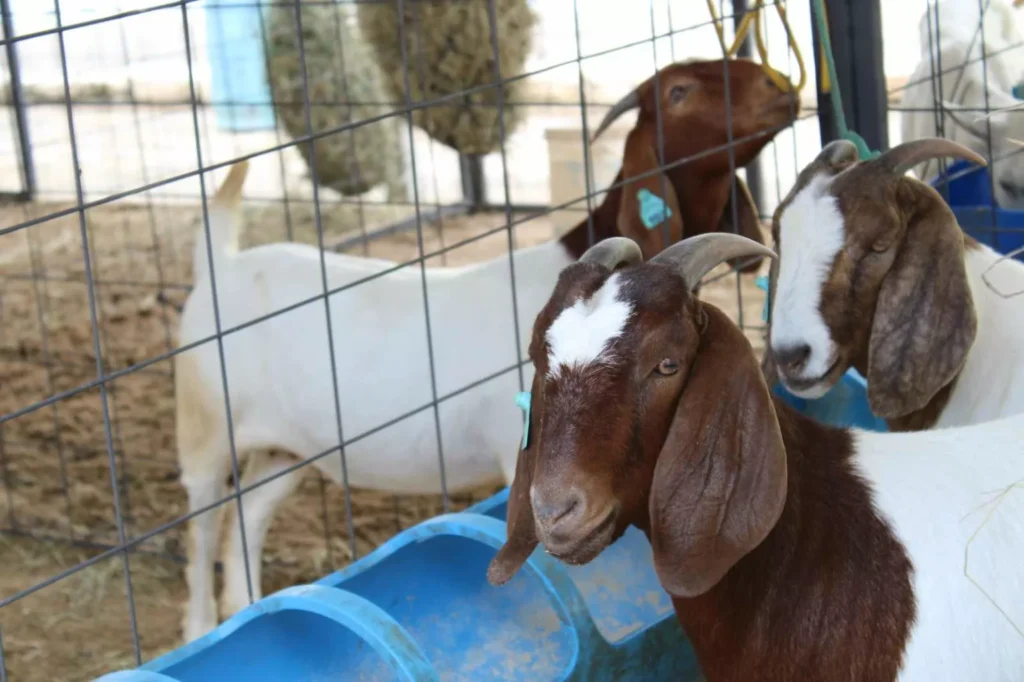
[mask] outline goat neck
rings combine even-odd
[[[765,541],[735,565],[716,587],[698,597],[672,599],[679,621],[690,639],[707,678],[719,682],[780,682],[801,679],[895,681],[915,613],[911,562],[890,527],[876,513],[869,490],[854,473],[852,461],[853,444],[850,432],[824,426],[795,412],[779,399],[774,400],[786,449],[788,486],[784,511]],[[850,623],[870,624],[870,632],[850,628]],[[863,584],[863,576],[871,576],[871,586]]]
[[[1024,344],[1024,320],[1022,316],[1021,297],[1012,295],[1024,291],[1024,265],[1015,259],[1007,258],[965,235],[964,261],[968,284],[978,319],[978,334],[968,353],[962,369],[924,408],[901,418],[886,420],[891,431],[906,431],[968,425],[1024,411],[1024,361],[1015,360]]]
[[[574,227],[563,235],[559,240],[575,262],[591,245],[610,237],[618,236],[617,221],[621,200],[621,192],[616,189],[607,193],[602,203],[594,209],[590,215],[584,218]],[[611,184],[618,185],[622,180],[622,173],[620,170]],[[590,239],[590,226],[591,222],[593,226],[593,240]]]

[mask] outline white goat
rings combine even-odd
[[[429,303],[434,374],[429,359],[420,266],[402,268],[329,296],[342,432],[348,441],[405,414],[411,415],[351,444],[344,452],[350,486],[414,494],[437,493],[442,486],[431,386],[434,379],[439,398],[506,369],[517,363],[508,255],[469,267],[428,268],[425,277]],[[240,459],[253,449],[280,448],[306,459],[338,447],[339,440],[324,301],[323,297],[223,337],[235,449]],[[262,246],[237,253],[236,213],[247,166],[236,164],[211,203],[209,215],[221,328],[226,330],[323,294],[319,249],[289,242]],[[513,399],[520,385],[514,369],[442,402],[438,409],[448,491],[513,478],[522,419]],[[176,356],[177,430],[181,476],[193,512],[213,504],[226,494],[225,480],[232,470],[218,343],[210,341]],[[191,593],[184,634],[190,641],[218,623],[211,574],[219,537],[218,515],[207,513],[192,519],[187,579]],[[560,240],[513,251],[522,353],[526,352],[532,320],[550,292],[560,270],[575,258]],[[276,507],[294,490],[302,474],[293,470],[245,494],[243,513],[252,589],[258,598],[263,539]],[[182,346],[213,336],[216,330],[205,236],[200,230],[194,253],[195,286],[182,311],[179,342]],[[227,616],[249,604],[241,539],[232,504],[225,557],[222,608]],[[389,261],[329,253],[325,257],[328,287],[333,290],[396,267]],[[245,488],[295,465],[293,457],[250,456],[240,484]],[[342,482],[342,456],[336,451],[314,461],[333,480]],[[523,367],[527,386],[532,378],[532,366]]]
[[[1024,35],[1018,23],[1018,11],[1003,0],[985,0],[984,22],[979,30],[979,2],[975,0],[939,0],[933,9],[929,7],[919,21],[921,60],[909,79],[903,95],[902,141],[941,136],[954,140],[987,157],[992,165],[994,197],[998,205],[1007,208],[1024,208],[1024,157],[1020,157],[1021,148],[1008,138],[1024,140],[1024,111],[1006,111],[990,116],[991,136],[984,120],[979,120],[987,110],[995,110],[1021,103],[1012,94],[1013,87],[1024,82]],[[918,163],[913,170],[920,179],[930,181],[939,173],[939,165],[935,159]],[[945,120],[944,131],[939,128],[939,120]],[[940,117],[939,109],[945,109],[945,115]]]
[[[802,171],[794,187],[775,212],[773,228],[780,259],[772,274],[772,313],[769,350],[782,382],[790,391],[804,398],[820,397],[853,365],[867,378],[871,408],[895,430],[967,425],[1024,411],[1024,294],[1024,265],[964,236],[952,212],[936,190],[903,173],[924,159],[947,156],[984,162],[975,154],[951,140],[927,139],[900,144],[873,161],[858,162],[856,148],[844,140],[830,144]]]

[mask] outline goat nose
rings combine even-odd
[[[534,504],[534,514],[538,521],[545,527],[550,527],[567,518],[574,512],[582,508],[582,497],[578,491],[569,491],[564,494],[560,494],[557,498],[549,501],[536,498]]]
[[[809,345],[805,344],[796,344],[794,345],[774,348],[773,352],[776,362],[781,368],[792,371],[798,369],[804,365],[811,353],[811,349]]]

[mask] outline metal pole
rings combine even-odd
[[[9,83],[21,158],[22,191],[16,195],[17,200],[30,201],[34,196],[36,187],[34,166],[27,119],[21,82],[16,43],[11,40],[15,36],[12,16],[7,0],[0,0],[0,12],[4,36],[7,41],[5,47],[9,73]]]
[[[763,200],[763,186],[760,159],[760,154],[751,163],[746,166],[746,177],[747,185],[755,204],[759,208],[764,205]],[[748,0],[733,0],[734,29],[737,29],[749,10]],[[738,57],[752,57],[753,36],[749,33],[738,50]]]
[[[471,213],[482,209],[486,203],[486,190],[482,163],[483,155],[469,155],[459,154],[459,163],[463,195],[470,207]]]
[[[870,149],[888,149],[887,100],[884,72],[880,0],[831,0],[826,7],[828,29],[835,61],[838,84],[841,88],[847,125],[862,136]],[[823,145],[839,137],[829,95],[821,91],[821,81],[819,76],[817,87],[820,135]],[[819,75],[823,73],[827,66],[822,62],[817,24],[812,21],[812,32]],[[815,3],[811,0],[812,12]]]

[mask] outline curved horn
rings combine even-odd
[[[624,263],[628,266],[639,265],[643,260],[642,251],[638,244],[631,239],[624,237],[609,237],[593,245],[580,257],[579,262],[584,263],[595,263],[614,271],[618,265]]]
[[[612,106],[603,119],[591,139],[591,143],[595,141],[609,126],[623,114],[628,111],[640,107],[638,90],[633,90]]]
[[[682,277],[691,291],[696,287],[707,273],[718,265],[726,261],[747,256],[762,256],[777,258],[776,253],[771,249],[743,236],[729,233],[706,233],[689,238],[676,243],[661,252],[650,261],[674,266]]]
[[[892,148],[881,155],[878,160],[894,173],[901,176],[908,170],[920,162],[934,158],[949,157],[967,160],[982,166],[988,165],[986,159],[968,148],[951,140],[940,138],[924,138],[904,143]]]

